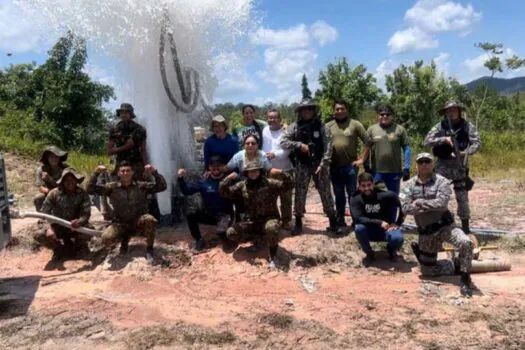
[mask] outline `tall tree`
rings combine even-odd
[[[359,65],[352,69],[344,56],[335,63],[331,63],[323,70],[319,73],[319,81],[320,87],[316,92],[316,97],[319,101],[323,115],[327,116],[331,115],[333,102],[338,99],[342,99],[346,101],[349,107],[349,114],[356,115],[362,111],[366,105],[375,102],[380,95],[380,91],[376,84],[376,80],[370,72],[369,74],[363,65]]]
[[[305,74],[303,74],[302,79],[301,85],[302,87],[302,99],[311,99],[312,97],[312,93],[308,86],[308,82],[307,78]]]

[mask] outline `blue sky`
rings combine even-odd
[[[215,102],[294,102],[300,97],[300,76],[306,72],[313,89],[320,69],[338,57],[346,56],[352,65],[363,64],[375,75],[381,85],[385,75],[402,63],[410,63],[417,59],[435,60],[442,72],[465,82],[487,74],[483,66],[484,58],[481,51],[473,46],[478,41],[502,42],[507,50],[505,55],[517,54],[525,57],[525,41],[522,36],[525,31],[525,0],[477,1],[429,0],[373,0],[363,1],[335,0],[330,1],[286,0],[259,0],[254,3],[247,0],[229,0],[251,3],[253,12],[261,20],[248,36],[250,59],[241,58],[234,52],[228,53],[216,60],[219,85],[215,95]],[[45,58],[46,46],[32,39],[30,24],[13,28],[13,0],[0,0],[0,66],[36,60],[41,63]],[[95,78],[110,84],[116,83],[106,59],[99,54],[93,54],[89,70]],[[505,77],[525,75],[525,70],[500,74]],[[18,47],[12,57],[7,57],[6,53],[13,51],[11,46]]]

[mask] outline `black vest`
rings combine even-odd
[[[464,151],[468,148],[469,144],[469,131],[468,122],[461,118],[458,124],[452,124],[453,131],[452,132],[446,119],[441,122],[441,128],[437,136],[440,137],[445,137],[449,136],[452,137],[455,135],[456,142],[458,147],[460,151]],[[447,144],[443,144],[433,148],[433,153],[438,157],[444,159],[450,158],[451,153],[454,152],[453,147]]]
[[[322,123],[318,117],[308,122],[301,120],[297,122],[296,137],[297,141],[308,145],[310,153],[309,155],[298,151],[296,153],[297,160],[302,164],[316,167],[320,164],[324,154],[324,150],[323,139],[321,131],[322,127]]]

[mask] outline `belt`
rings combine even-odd
[[[418,227],[418,230],[419,234],[424,235],[431,234],[439,230],[444,227],[448,226],[454,223],[454,216],[448,209],[442,216],[440,220],[424,227]]]

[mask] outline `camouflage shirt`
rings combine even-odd
[[[97,183],[99,175],[95,173],[90,177],[87,188],[88,193],[108,196],[111,204],[113,207],[114,217],[113,221],[118,223],[134,225],[141,216],[147,213],[148,207],[148,200],[147,195],[164,191],[167,187],[164,177],[156,171],[152,173],[156,182],[135,181],[127,187],[123,187],[120,182],[112,182],[105,184]]]
[[[64,169],[69,166],[66,164],[60,164],[58,168],[52,169],[48,165],[42,164],[36,170],[36,185],[39,187],[43,186],[49,189],[53,189],[57,187],[57,182],[60,178]],[[49,175],[51,179],[45,181],[41,179],[41,175],[44,171]]]
[[[55,216],[63,219],[69,221],[76,219],[79,219],[82,225],[86,225],[88,223],[91,213],[91,202],[89,196],[85,190],[80,187],[78,187],[73,195],[67,194],[60,186],[50,191],[46,197],[41,210],[43,213]]]
[[[134,147],[130,150],[119,152],[116,156],[117,162],[128,161],[132,163],[142,162],[141,149],[147,137],[147,133],[144,127],[132,120],[128,121],[118,121],[112,126],[109,132],[109,140],[114,142],[116,147],[123,147],[130,138],[134,141]]]
[[[469,155],[476,153],[481,147],[480,135],[476,127],[472,123],[465,120],[466,129],[468,133],[468,142],[464,145],[458,145],[460,150],[464,151]],[[440,122],[431,129],[426,136],[424,142],[424,146],[432,148],[446,143],[447,136],[450,136],[450,132],[445,130]],[[457,158],[452,158],[444,159],[438,158],[437,165],[436,167],[439,173],[444,173],[443,169],[453,169],[458,168]],[[460,172],[459,168],[458,173],[453,175],[450,179],[456,179],[465,176]],[[460,159],[463,165],[464,163],[464,155]]]
[[[443,215],[448,209],[448,204],[451,194],[451,181],[440,175],[434,174],[425,184],[421,183],[417,176],[410,179],[403,188],[399,196],[402,206],[402,211],[408,215],[414,215],[415,220],[418,227],[423,228],[429,225],[440,221]]]
[[[277,205],[277,200],[280,194],[290,191],[293,187],[293,183],[291,177],[286,174],[282,173],[278,175],[280,179],[276,179],[263,177],[252,185],[245,179],[234,184],[231,180],[226,179],[221,182],[219,186],[219,191],[221,195],[227,198],[236,199],[242,198],[247,208],[247,213],[250,221],[257,222],[263,222],[269,219],[280,217]]]

